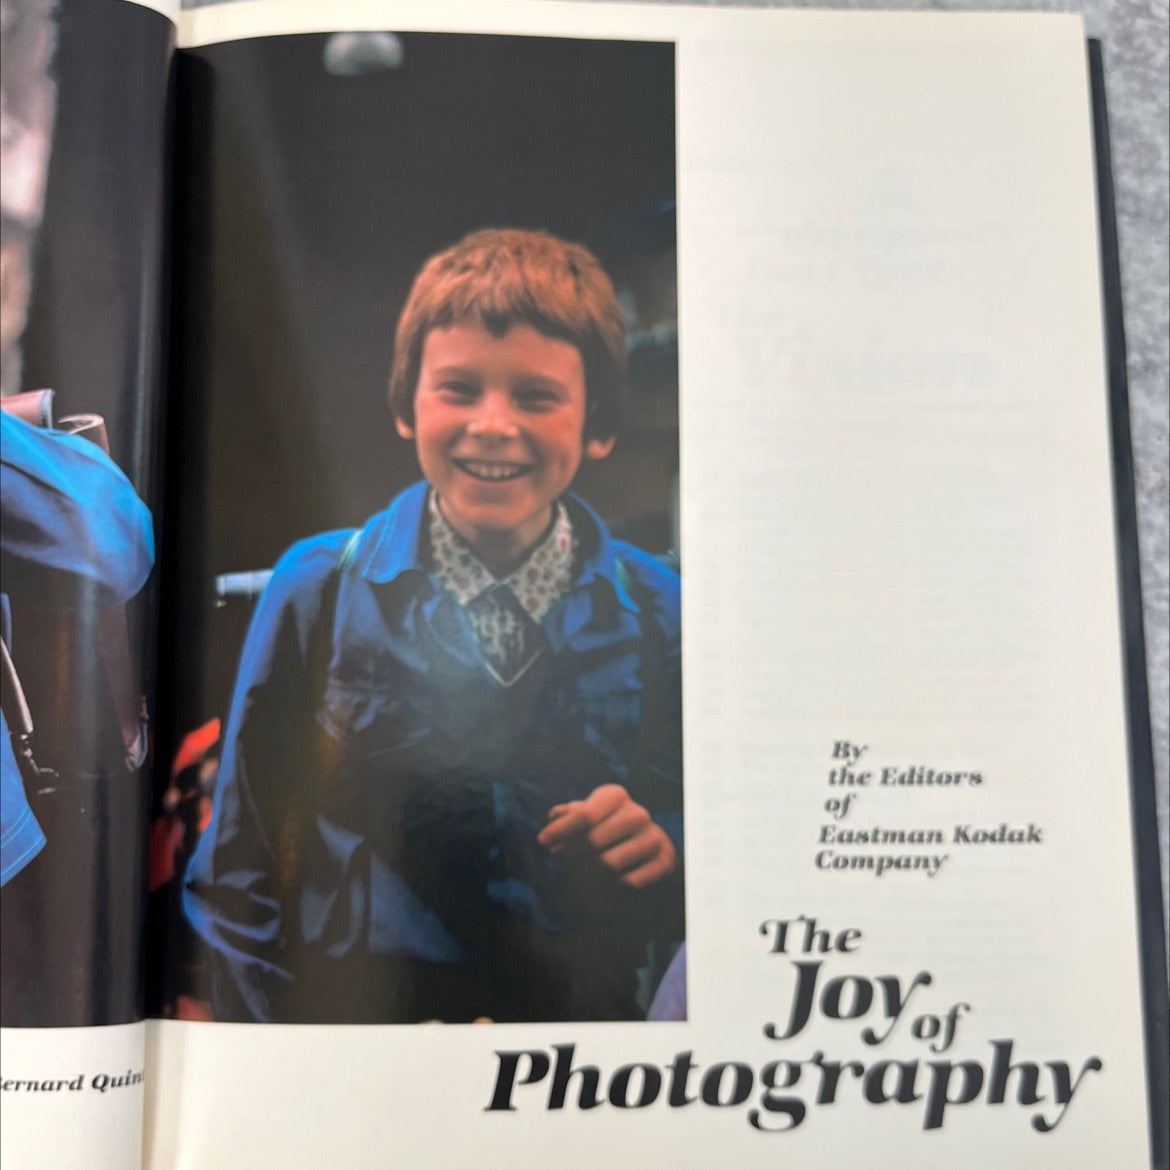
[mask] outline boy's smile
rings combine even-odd
[[[492,462],[481,460],[456,460],[456,465],[464,472],[476,478],[491,482],[501,482],[519,477],[529,471],[529,465],[521,463],[510,463]]]
[[[430,330],[424,343],[415,398],[413,425],[396,418],[399,434],[415,441],[422,472],[437,493],[442,513],[494,575],[503,576],[519,565],[551,524],[553,503],[569,488],[583,457],[602,458],[612,449],[613,439],[585,439],[586,391],[582,356],[574,344],[545,335],[528,324],[515,324],[500,338],[475,322]]]

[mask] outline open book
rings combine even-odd
[[[3,0],[4,78],[2,1144],[6,1169],[502,1164],[956,1167],[1166,1165],[1166,978],[1136,574],[1123,355],[1100,62],[1076,17],[844,14],[565,4],[258,3],[211,5],[177,16],[123,0]]]

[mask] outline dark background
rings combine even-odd
[[[22,389],[54,388],[56,416],[92,411],[105,417],[113,457],[149,504],[156,503],[155,448],[166,315],[162,278],[166,255],[166,136],[174,27],[160,14],[120,0],[74,0],[59,4],[53,71],[58,83],[57,109],[28,325],[23,338]]]

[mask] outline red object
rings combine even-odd
[[[214,718],[184,737],[174,758],[170,774],[172,781],[186,769],[200,762],[218,741],[221,733],[221,723],[219,718]]]

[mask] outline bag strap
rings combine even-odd
[[[636,744],[630,759],[629,769],[631,777],[648,772],[653,752],[653,746],[657,743],[666,718],[665,636],[655,616],[649,612],[643,590],[636,585],[625,564],[619,558],[616,562],[616,577],[620,585],[635,601],[639,609],[638,623],[641,630],[643,648],[640,656],[644,687],[643,705]]]
[[[319,772],[332,766],[323,728],[316,724],[316,716],[322,706],[332,648],[332,637],[342,576],[354,560],[362,529],[351,534],[338,555],[325,583],[320,611],[311,633],[306,662],[312,707],[305,713],[307,739],[298,739],[305,749],[288,790],[288,802],[283,814],[276,843],[277,877],[280,900],[285,903],[297,885],[302,863],[302,837],[314,814],[313,785],[320,783]],[[284,1002],[274,1018],[294,1020],[313,1017],[321,1011],[316,989],[310,980],[306,988],[303,974],[311,968],[306,945],[297,928],[286,931],[286,964],[295,977],[284,993]]]
[[[94,625],[97,645],[124,747],[124,764],[128,772],[137,772],[146,761],[149,751],[149,717],[145,695],[137,689],[132,665],[125,607],[120,605],[97,614]],[[104,418],[95,414],[77,414],[60,418],[59,429],[91,441],[109,457],[110,450]]]
[[[52,769],[39,766],[35,760],[32,747],[33,722],[25,693],[6,643],[0,638],[0,706],[8,720],[10,737],[19,768],[27,783],[36,784],[58,779],[58,773]]]
[[[354,561],[362,530],[357,528],[347,539],[330,571],[324,594],[319,618],[316,624],[314,645],[310,653],[310,668],[313,672],[314,694],[314,713],[319,709],[324,696],[325,681],[332,649],[332,637],[342,577]]]
[[[320,612],[311,632],[306,664],[312,707],[305,713],[310,738],[305,759],[309,762],[307,767],[299,770],[302,776],[326,765],[323,751],[319,749],[321,729],[315,728],[314,721],[323,704],[328,670],[332,647],[332,636],[342,575],[353,561],[361,534],[361,529],[354,531],[341,549],[325,583]],[[288,889],[294,882],[299,852],[295,844],[312,801],[304,783],[297,783],[290,786],[288,807],[284,815],[279,853],[286,861],[281,867],[281,886]]]
[[[342,577],[354,561],[362,530],[357,528],[349,537],[339,553],[326,582],[320,613],[316,624],[309,656],[313,699],[312,718],[320,710],[324,700],[326,681],[332,649],[333,629],[335,622]]]
[[[343,548],[337,562],[338,576],[353,563],[362,532],[360,528],[353,532]]]

